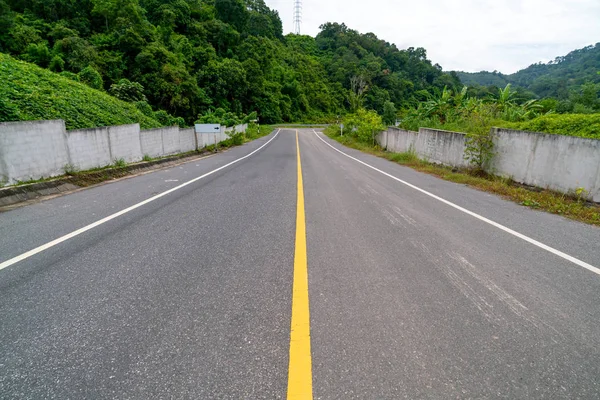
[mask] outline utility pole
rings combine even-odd
[[[302,0],[295,0],[294,3],[294,33],[298,35],[302,34],[301,33],[302,11]]]

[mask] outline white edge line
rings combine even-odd
[[[313,131],[320,140],[336,151],[347,157],[405,185],[471,216],[491,225],[521,239],[562,258],[588,270],[596,274],[600,275],[600,269],[565,253],[551,247],[489,219],[442,198],[438,196],[383,171],[347,154],[336,148],[319,136],[317,132],[313,129]]]
[[[166,191],[145,200],[95,222],[40,246],[8,260],[0,263],[0,270],[4,269],[59,244],[75,237],[83,233],[121,216],[156,200],[198,181],[228,167],[251,156],[261,150],[277,137],[281,130],[280,128],[274,136],[260,147],[250,153],[227,164]]]

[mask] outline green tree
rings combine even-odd
[[[395,125],[397,117],[396,114],[396,108],[394,104],[390,101],[389,101],[384,104],[383,121],[386,124],[390,126]]]
[[[127,79],[121,79],[117,84],[113,84],[110,86],[109,93],[114,96],[122,100],[129,102],[147,102],[147,98],[144,94],[144,89],[142,85],[136,82],[132,82]]]
[[[80,71],[78,75],[81,82],[86,84],[91,87],[95,89],[103,89],[103,80],[100,74],[96,69],[91,66],[88,66],[81,71]]]

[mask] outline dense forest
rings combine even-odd
[[[600,103],[597,98],[600,93],[600,43],[570,52],[567,56],[558,57],[547,63],[538,63],[530,66],[513,74],[506,75],[496,71],[492,72],[485,71],[474,73],[456,72],[459,77],[464,84],[471,87],[470,92],[478,94],[484,94],[510,84],[519,92],[522,98],[527,99],[533,98],[554,100],[554,110],[560,112],[569,112],[588,113],[600,111]],[[552,101],[546,103],[552,106]]]
[[[145,114],[154,117],[153,112],[165,112],[186,124],[191,124],[201,116],[219,109],[239,115],[256,112],[263,122],[330,120],[364,105],[381,113],[385,107],[399,109],[414,106],[429,94],[447,87],[456,89],[462,86],[456,73],[443,73],[439,65],[433,65],[422,48],[399,49],[370,33],[361,34],[341,24],[325,23],[316,38],[282,34],[282,24],[277,12],[268,8],[262,0],[0,0],[0,51],[87,85],[132,104]],[[19,111],[0,107],[0,120],[13,120]],[[10,78],[1,76],[6,85],[10,86]]]

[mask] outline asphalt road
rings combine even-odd
[[[600,398],[600,275],[582,265],[600,267],[600,229],[534,210],[346,148],[308,129],[299,130],[306,235],[298,239],[299,204],[296,130],[288,129],[218,155],[168,169],[109,183],[0,214],[0,399],[268,399],[288,396],[288,379],[301,377],[311,382],[314,399],[470,398]],[[310,313],[309,364],[296,368],[289,352],[298,343],[290,338],[292,311],[303,315],[297,294],[301,257],[307,261]],[[238,160],[233,164],[186,185],[180,185]],[[437,198],[389,177],[385,173],[426,191]],[[138,205],[120,216],[114,214]]]

